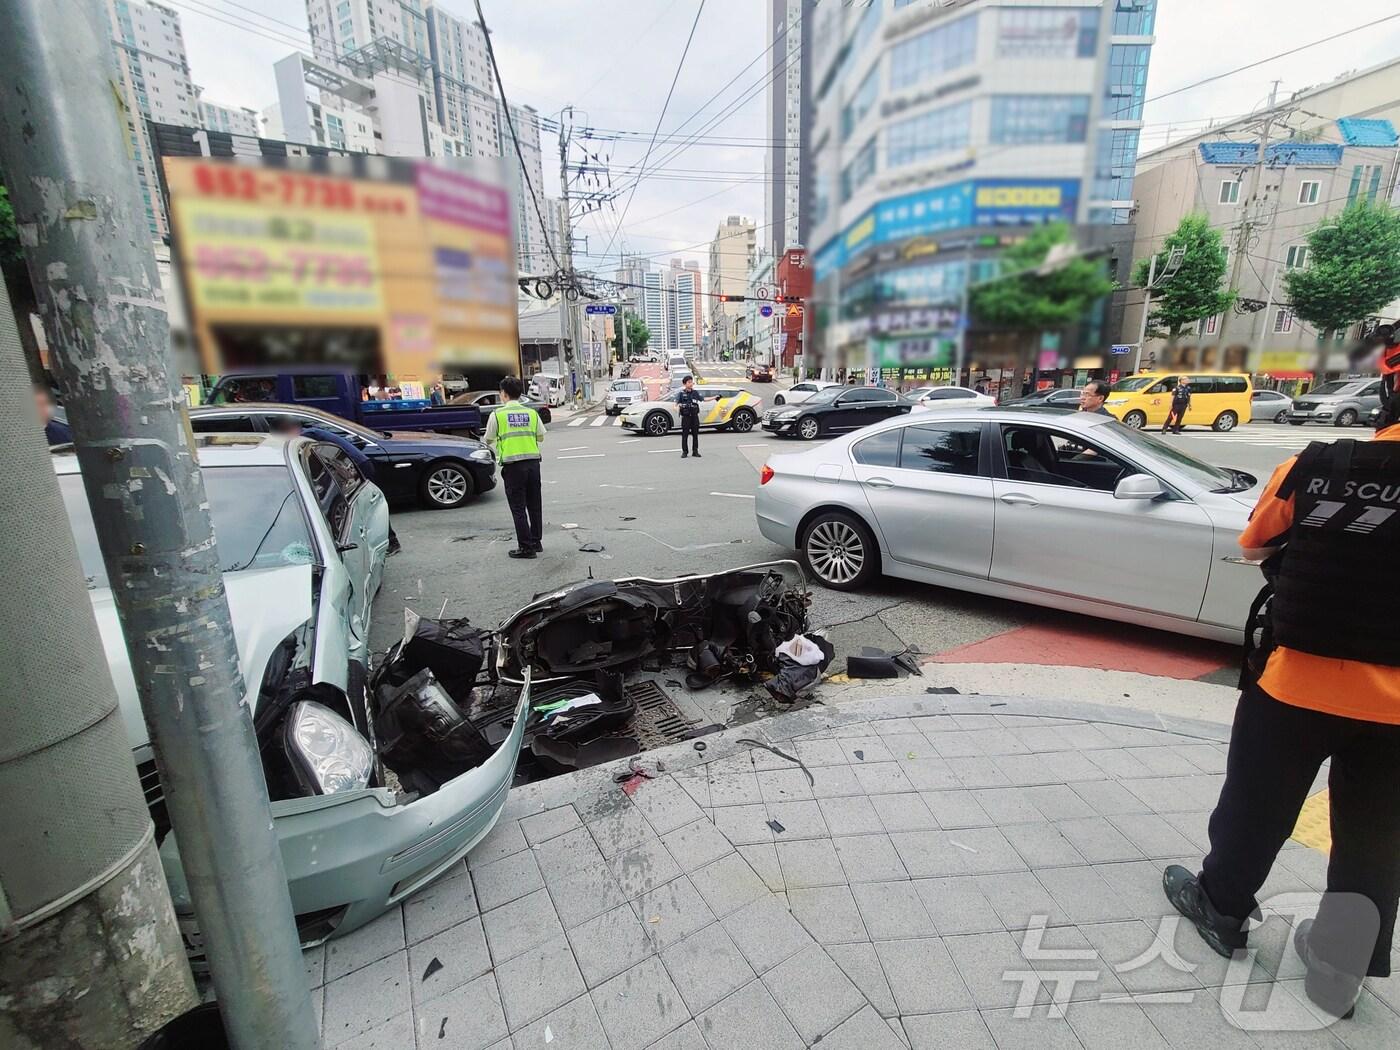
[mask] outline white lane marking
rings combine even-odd
[[[567,426],[573,427],[580,426],[587,421],[587,417],[580,417],[570,421]]]
[[[632,443],[641,441],[643,439],[637,438],[627,438],[629,439],[624,439],[618,442],[619,445],[622,444]]]
[[[621,427],[623,424],[623,420],[620,415],[614,419],[612,425],[615,427]]]
[[[648,454],[678,453],[682,450],[675,448],[668,448],[666,449],[658,449],[648,450]]]
[[[763,443],[759,443],[740,444],[735,447],[742,448],[769,447],[769,443],[765,442]]]
[[[746,499],[756,499],[755,495],[749,494],[741,494],[713,491],[708,494],[712,496]]]
[[[608,421],[608,417],[605,415],[603,416],[599,416],[593,419],[590,425],[594,427],[602,426]]]
[[[583,454],[581,455],[565,455],[557,456],[556,459],[561,460],[567,460],[587,458],[604,458],[605,454]]]
[[[589,448],[589,446],[572,446],[559,449],[558,452],[567,452],[585,450]]]

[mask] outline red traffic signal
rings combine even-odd
[[[741,295],[721,294],[718,296],[720,302],[742,302],[746,301],[746,296]]]

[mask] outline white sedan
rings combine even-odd
[[[800,452],[772,456],[762,470],[755,505],[758,530],[771,541],[799,552],[812,575],[833,589],[852,590],[871,584],[880,574],[1224,641],[1241,642],[1250,602],[1264,583],[1260,571],[1242,560],[1236,541],[1257,498],[1257,480],[1242,471],[1212,466],[1171,445],[1099,414],[959,409],[899,416]]]
[[[995,405],[996,401],[991,396],[966,387],[956,386],[929,386],[917,388],[908,392],[905,396],[916,403],[916,410],[983,407]]]
[[[805,402],[821,389],[842,384],[826,381],[803,381],[795,384],[786,390],[778,392],[774,398],[774,405],[797,404]]]

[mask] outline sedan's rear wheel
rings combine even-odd
[[[1146,414],[1140,411],[1135,410],[1126,414],[1122,421],[1125,426],[1134,429],[1142,429],[1146,424]]]
[[[474,494],[474,486],[471,475],[466,467],[454,461],[443,461],[429,465],[420,484],[420,495],[425,506],[435,509],[451,509],[462,505]]]
[[[646,416],[644,423],[644,428],[649,435],[656,436],[663,436],[668,433],[671,428],[671,421],[666,413],[659,411],[654,411]]]
[[[820,422],[815,416],[806,416],[799,420],[797,427],[797,431],[800,437],[805,440],[814,440],[820,435]]]
[[[787,402],[782,394],[777,394],[774,400],[775,405],[783,405]]]
[[[1288,410],[1284,409],[1275,414],[1273,421],[1276,424],[1282,424],[1287,420],[1288,414]]]
[[[823,512],[807,526],[801,542],[801,554],[808,571],[826,586],[839,590],[857,590],[869,582],[879,573],[879,556],[874,536],[866,525],[853,515],[837,511]]]

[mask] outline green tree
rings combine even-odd
[[[1400,214],[1386,204],[1372,204],[1361,199],[1336,216],[1324,220],[1307,235],[1308,252],[1306,266],[1286,271],[1284,285],[1295,314],[1314,327],[1319,333],[1320,353],[1325,355],[1328,344],[1353,324],[1375,313],[1400,296]]]
[[[1069,227],[1061,222],[1038,227],[1023,241],[1007,249],[998,261],[998,276],[971,287],[970,309],[977,321],[988,326],[1021,330],[1036,330],[1062,327],[1080,320],[1095,300],[1113,291],[1116,285],[1105,273],[1102,261],[1088,258],[1071,258],[1057,262],[1049,258],[1051,251],[1060,245],[1071,249],[1074,243]],[[1045,272],[1036,272],[1048,261]]]
[[[22,262],[22,255],[13,207],[8,197],[8,189],[0,183],[0,264],[8,267]]]
[[[1148,323],[1151,334],[1165,335],[1169,346],[1174,346],[1186,327],[1203,319],[1221,314],[1233,306],[1238,293],[1225,287],[1226,253],[1219,231],[1210,226],[1208,218],[1200,213],[1184,216],[1174,231],[1165,238],[1156,259],[1156,273],[1162,275],[1173,248],[1185,249],[1182,263],[1176,273],[1153,291]],[[1136,261],[1132,274],[1132,283],[1139,287],[1146,287],[1151,266],[1151,257]]]
[[[626,335],[627,339],[626,350],[628,354],[639,353],[645,350],[649,342],[650,336],[650,329],[640,317],[630,312],[624,312],[623,323],[626,327]],[[620,328],[610,344],[614,350],[621,354],[623,349]]]

